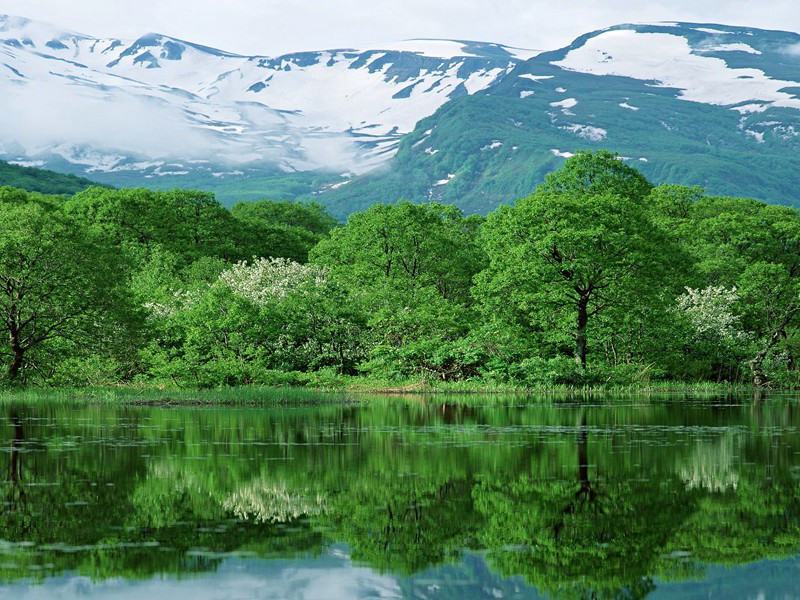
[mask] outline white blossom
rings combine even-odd
[[[686,293],[678,298],[678,307],[689,319],[696,333],[702,336],[712,337],[725,342],[734,342],[743,340],[747,337],[740,327],[740,316],[735,313],[735,306],[739,299],[736,288],[729,289],[723,286],[710,286],[703,289],[686,288]]]
[[[272,483],[262,479],[251,483],[230,494],[222,503],[224,509],[230,511],[238,518],[244,520],[252,520],[258,523],[285,523],[306,515],[314,514],[324,511],[324,499],[321,495],[307,496],[291,492],[284,483]]]
[[[261,258],[256,260],[251,264],[246,261],[238,263],[220,275],[220,280],[225,284],[235,293],[261,306],[273,300],[285,299],[289,294],[302,290],[308,285],[319,286],[324,285],[327,271],[322,267],[315,265],[303,265],[284,258]]]
[[[188,290],[179,290],[174,292],[172,296],[168,301],[162,302],[148,302],[144,304],[144,308],[148,310],[151,318],[158,319],[166,319],[175,315],[190,304],[196,299],[196,294]]]

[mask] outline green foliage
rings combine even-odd
[[[45,197],[0,187],[0,309],[4,342],[0,349],[0,356],[5,368],[5,379],[12,381],[25,378],[30,370],[47,378],[61,356],[93,355],[99,349],[118,352],[137,340],[131,325],[137,311],[128,302],[118,275],[125,270],[123,261],[103,239],[79,227],[62,213],[59,205]]]
[[[235,205],[231,212],[237,222],[238,236],[246,247],[250,248],[249,256],[285,257],[300,262],[306,262],[310,250],[331,231],[337,222],[322,205],[314,202],[303,203],[286,201],[280,202],[264,200],[253,202],[241,202]]]
[[[387,383],[544,388],[563,386],[648,385],[660,380],[730,382],[797,386],[800,333],[800,217],[796,210],[744,199],[706,196],[701,188],[652,184],[615,153],[579,151],[530,195],[485,217],[467,217],[452,204],[375,204],[339,225],[321,204],[263,200],[226,209],[209,192],[90,188],[68,199],[0,187],[3,300],[9,343],[1,352],[11,379],[57,385],[93,385],[120,382],[166,382],[183,386],[289,384],[339,386],[346,377],[362,375]]]
[[[628,199],[639,204],[649,195],[653,188],[652,184],[638,171],[623,162],[618,155],[607,151],[590,152],[586,151],[579,151],[565,163],[562,168],[547,175],[543,184],[538,188],[538,192],[552,192],[565,195],[612,195]]]
[[[683,261],[679,248],[651,220],[648,207],[640,197],[650,189],[638,173],[623,165],[611,155],[582,153],[569,160],[563,171],[549,177],[547,183],[533,195],[518,202],[515,207],[500,209],[490,217],[482,231],[491,265],[481,274],[477,288],[488,310],[534,332],[557,353],[562,346],[573,345],[575,359],[585,367],[587,346],[603,343],[591,318],[611,314],[617,318],[613,328],[618,330],[624,319],[632,316],[632,305],[656,311],[676,288],[667,283],[676,280],[676,270]],[[622,195],[597,190],[606,188],[629,194]],[[646,319],[636,323],[646,327]]]
[[[369,361],[363,365],[364,370],[383,375],[404,376],[414,374],[444,379],[461,378],[476,372],[474,352],[462,342],[473,319],[471,292],[471,280],[483,265],[484,259],[477,240],[478,220],[466,218],[455,208],[436,204],[422,205],[401,202],[394,205],[375,205],[366,211],[352,215],[345,226],[336,229],[313,250],[312,260],[330,268],[330,276],[350,289],[357,290],[356,297],[369,316]]]

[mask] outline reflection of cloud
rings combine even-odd
[[[291,561],[243,560],[227,559],[216,572],[179,580],[156,578],[146,581],[128,581],[121,579],[94,581],[87,577],[71,576],[48,579],[41,585],[0,586],[0,596],[9,600],[49,600],[53,598],[64,600],[80,599],[137,600],[141,598],[169,598],[173,600],[249,600],[256,598],[267,600],[346,600],[368,598],[402,598],[402,592],[396,580],[363,567],[354,567],[348,559],[334,556],[315,559],[299,559]]]

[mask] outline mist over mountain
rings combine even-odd
[[[0,115],[0,158],[26,166],[39,166],[87,176],[103,183],[157,187],[201,187],[216,191],[223,201],[267,197],[316,197],[342,215],[375,202],[400,198],[452,202],[471,212],[483,212],[528,193],[576,149],[615,149],[653,180],[702,185],[713,193],[756,197],[790,205],[800,196],[800,171],[797,158],[800,124],[800,34],[709,24],[668,23],[620,26],[584,35],[566,48],[548,52],[520,50],[492,43],[439,40],[417,40],[356,48],[294,53],[279,57],[241,56],[151,32],[135,40],[99,39],[18,17],[0,17],[0,83],[3,93]]]

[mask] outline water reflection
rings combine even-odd
[[[591,406],[549,402],[525,406],[457,406],[430,399],[379,401],[365,405],[294,408],[151,408],[14,404],[5,408],[4,477],[0,518],[0,569],[2,597],[160,597],[437,598],[640,597],[699,594],[795,596],[800,538],[800,431],[796,428],[797,402],[789,399],[612,400]]]

